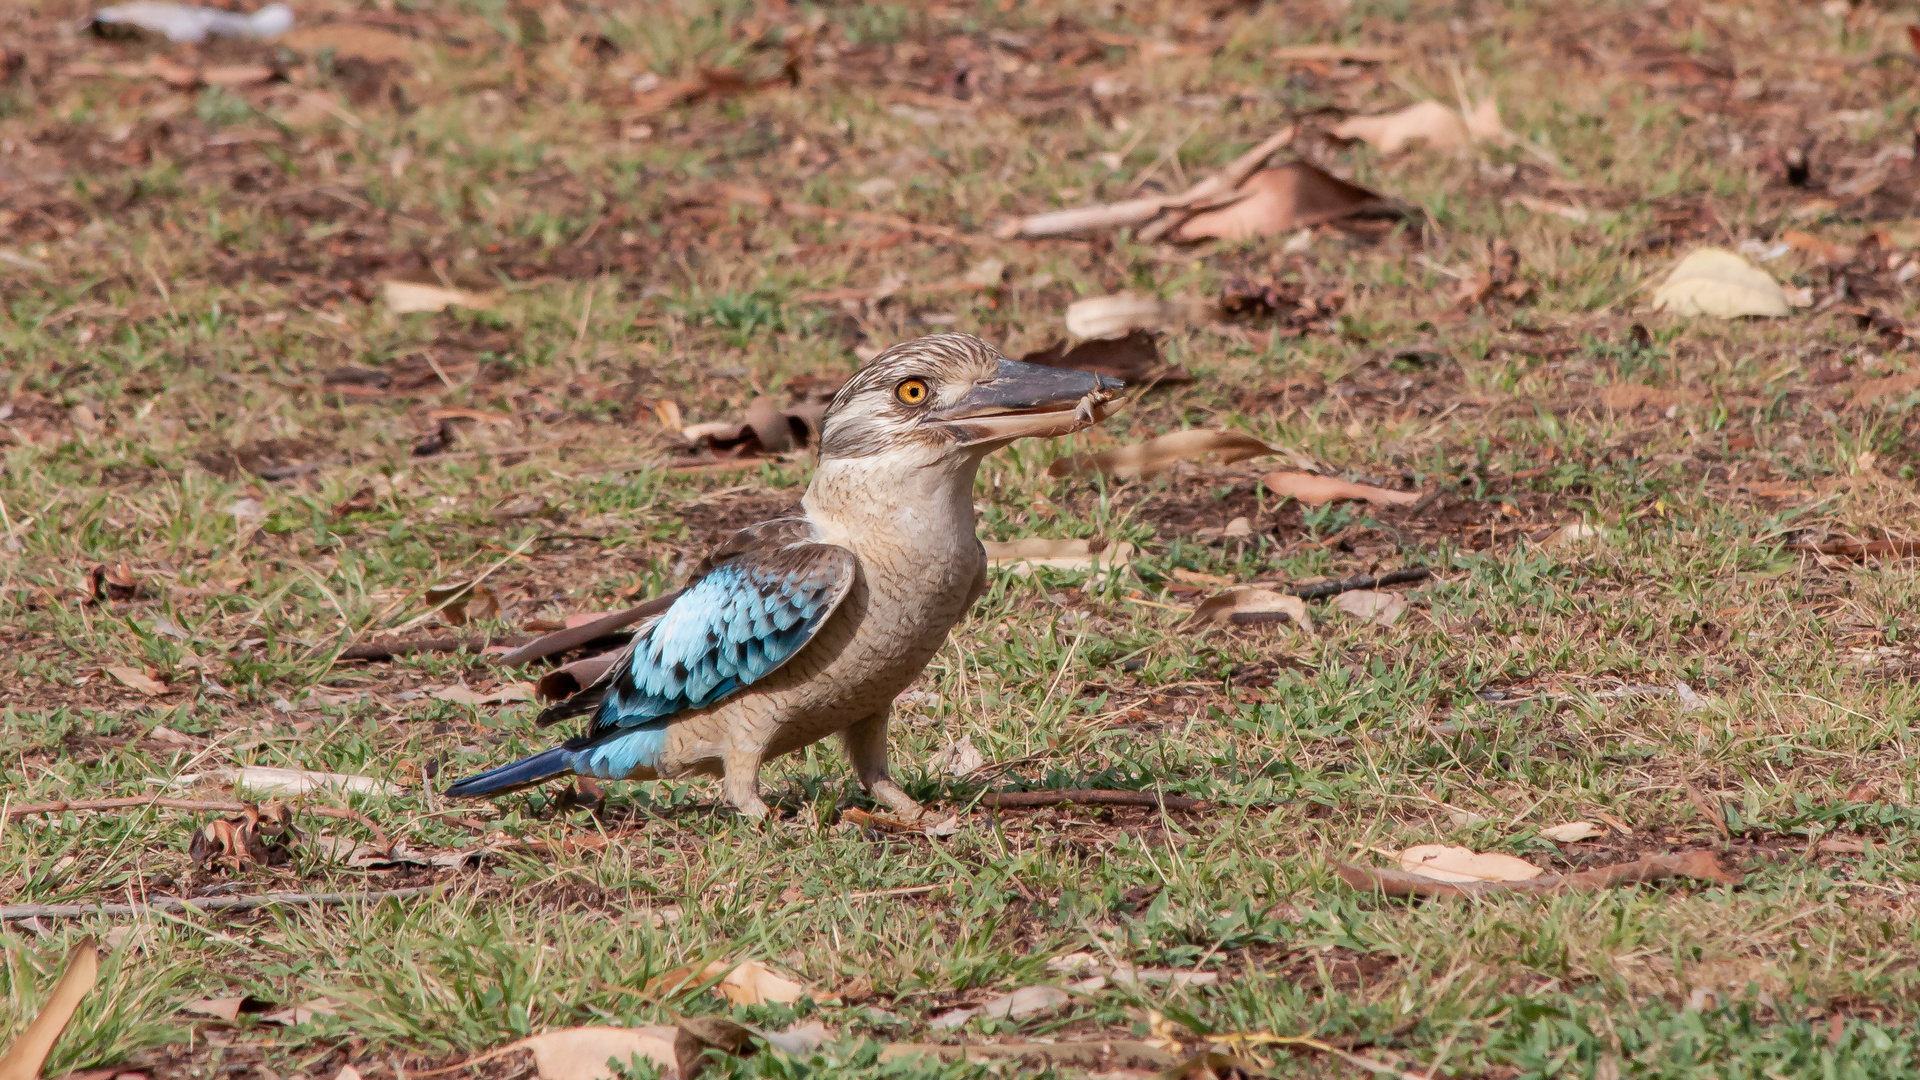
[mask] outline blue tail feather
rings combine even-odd
[[[573,772],[573,751],[563,745],[458,781],[445,790],[445,795],[456,798],[472,798],[492,796],[530,787]]]

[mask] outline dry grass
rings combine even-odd
[[[1794,541],[1920,531],[1908,339],[1914,57],[1901,18],[1870,7],[1414,4],[823,6],[302,2],[301,26],[362,26],[329,48],[105,42],[75,31],[82,5],[38,1],[0,13],[1,632],[9,675],[3,751],[8,802],[221,789],[178,779],[251,762],[373,775],[404,791],[348,800],[418,850],[604,835],[604,849],[496,856],[465,868],[352,869],[299,845],[291,865],[222,877],[188,866],[193,815],[163,810],[11,821],[0,835],[0,895],[10,904],[444,883],[430,902],[141,920],[123,940],[48,1073],[123,1064],[154,1076],[393,1077],[534,1031],[721,1009],[708,994],[661,1002],[642,990],[664,970],[723,956],[764,958],[843,1002],[805,1005],[838,1033],[820,1058],[727,1063],[752,1075],[971,1075],[987,1066],[877,1063],[879,1043],[954,1038],[926,1026],[941,1011],[1052,976],[1044,960],[1075,950],[1222,974],[1210,988],[1111,988],[1034,1019],[974,1022],[969,1040],[1146,1035],[1149,1009],[1196,1033],[1314,1033],[1424,1075],[1485,1076],[1909,1076],[1916,1051],[1912,719],[1918,710],[1912,560],[1806,555]],[[1051,342],[1072,299],[1119,290],[1209,296],[1233,279],[1283,282],[1339,308],[1331,319],[1174,329],[1162,349],[1199,380],[1153,391],[1074,445],[1015,447],[982,472],[983,536],[1095,536],[1143,546],[1124,574],[1003,576],[899,712],[895,753],[915,795],[963,808],[984,788],[1153,787],[1214,800],[1209,812],[974,810],[950,840],[868,834],[838,819],[866,802],[830,745],[780,763],[768,784],[785,823],[762,828],[714,812],[706,785],[617,785],[598,814],[534,794],[454,813],[429,782],[542,745],[526,706],[465,706],[431,696],[449,684],[487,691],[514,675],[464,653],[358,665],[334,654],[421,616],[425,588],[491,568],[502,633],[668,588],[708,541],[798,500],[808,463],[678,472],[659,404],[722,421],[801,374],[844,374],[864,351],[943,328],[977,332],[1013,354]],[[1300,156],[1424,209],[1425,229],[1184,248],[1117,237],[1027,243],[991,239],[1005,216],[1183,186],[1290,122]],[[1345,891],[1328,862],[1438,840],[1572,868],[1703,846],[1747,872],[1737,889],[1671,883],[1585,896],[1403,905]],[[1055,456],[1220,424],[1286,443],[1352,480],[1439,493],[1415,508],[1305,507],[1266,494],[1259,461],[1122,484],[1048,478]],[[1317,605],[1318,632],[1192,629],[1181,616],[1220,579],[1299,582],[1409,564],[1436,569],[1398,625],[1375,628]],[[1779,322],[1683,320],[1648,311],[1642,286],[1689,246],[1787,240],[1765,267],[1816,302]],[[1386,157],[1321,135],[1344,115],[1491,93],[1524,145]],[[96,917],[6,923],[0,1026],[24,1026],[72,938],[130,924]],[[83,72],[151,57],[278,65],[282,80],[221,90]],[[189,1023],[180,1002],[225,993],[339,1005],[306,1027]],[[1462,311],[1452,297],[1500,239],[1518,250],[1532,298]],[[441,279],[495,295],[491,310],[393,315],[379,283]],[[695,79],[733,69],[766,86],[658,108],[653,80]],[[1273,49],[1313,41],[1397,48],[1388,64],[1285,63]],[[920,764],[964,734],[991,771],[955,780]],[[1556,846],[1539,829],[1574,818],[1619,822],[1597,841]],[[134,585],[95,600],[88,573],[125,563]],[[1002,289],[952,287],[987,258],[1006,264]],[[142,668],[171,688],[149,699],[104,671]],[[1321,1076],[1339,1065],[1282,1055],[1276,1073]],[[722,184],[774,193],[785,206],[728,199]],[[738,1014],[778,1026],[797,1010],[752,1005]],[[1250,537],[1207,539],[1242,515]],[[1853,251],[1830,259],[1794,231]],[[1574,521],[1598,538],[1553,542]]]

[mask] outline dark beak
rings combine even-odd
[[[1084,429],[1106,416],[1105,406],[1125,385],[1118,379],[1080,371],[1001,359],[992,378],[979,383],[951,406],[933,413],[932,419],[950,428],[963,444],[1002,444],[1024,437],[1053,437]]]

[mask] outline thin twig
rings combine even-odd
[[[118,809],[154,807],[199,812],[224,813],[241,813],[246,811],[249,804],[235,801],[208,801],[142,796],[71,800],[15,806],[5,809],[5,819],[70,811],[100,811]],[[391,851],[392,842],[383,829],[364,814],[347,808],[301,805],[297,809],[316,816],[356,822],[368,830],[383,853]]]
[[[1364,574],[1338,580],[1288,588],[1285,592],[1302,599],[1322,599],[1348,592],[1429,579],[1432,575],[1431,569],[1424,567],[1413,567],[1376,576]]]
[[[1785,545],[1786,550],[1855,558],[1863,558],[1876,555],[1900,557],[1909,557],[1920,554],[1920,540],[1901,539],[1861,540],[1848,539],[1818,543],[1802,541]]]
[[[412,897],[437,892],[442,886],[430,885],[356,893],[297,893],[277,892],[250,896],[212,897],[197,899],[161,897],[142,904],[25,904],[0,907],[0,921],[34,918],[82,917],[92,915],[143,915],[149,912],[216,912],[249,911],[278,906],[334,906]]]
[[[1204,800],[1159,792],[1098,789],[1054,789],[1050,790],[1014,792],[990,792],[982,796],[980,804],[996,808],[1035,808],[1071,804],[1118,806],[1161,807],[1171,810],[1190,810],[1203,808],[1208,805]]]

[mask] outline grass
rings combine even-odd
[[[1909,137],[1912,60],[1901,17],[1869,7],[1430,4],[1073,5],[301,4],[302,26],[351,20],[408,35],[403,61],[230,42],[200,49],[207,63],[280,63],[287,81],[195,90],[74,70],[193,50],[71,36],[82,4],[35,0],[0,14],[0,356],[0,630],[7,695],[0,747],[8,803],[162,792],[231,799],[206,772],[256,763],[372,775],[403,791],[344,799],[424,854],[486,841],[606,837],[605,848],[550,857],[502,852],[465,868],[354,869],[301,843],[290,866],[220,876],[188,865],[195,815],[165,809],[14,819],[0,832],[0,898],[11,904],[443,883],[433,899],[328,909],[5,922],[0,1031],[25,1027],[77,936],[120,934],[46,1074],[121,1065],[156,1077],[397,1078],[536,1031],[725,1010],[704,991],[662,1001],[649,982],[688,963],[754,957],[801,978],[814,1000],[732,1010],[760,1025],[819,1016],[835,1037],[816,1057],[726,1060],[726,1075],[972,1076],[1006,1066],[878,1060],[885,1042],[1145,1037],[1157,1012],[1192,1046],[1229,1033],[1313,1034],[1422,1076],[1505,1077],[1905,1077],[1920,1054],[1914,847],[1914,563],[1804,554],[1799,539],[1916,535],[1913,387],[1906,337],[1860,326],[1851,307],[1911,316]],[[949,840],[869,833],[839,819],[867,802],[831,743],[776,763],[766,781],[782,823],[764,827],[717,812],[707,784],[616,785],[597,815],[542,792],[456,809],[434,795],[447,779],[546,744],[526,705],[463,706],[432,691],[514,677],[467,653],[360,665],[334,655],[426,612],[425,589],[490,569],[503,632],[668,589],[713,539],[798,501],[807,462],[676,472],[657,406],[724,421],[795,375],[849,372],[857,353],[939,329],[979,333],[1014,356],[1051,341],[1071,300],[1121,290],[1209,296],[1233,278],[1289,281],[1342,307],[1299,337],[1263,326],[1173,329],[1162,348],[1198,382],[1148,393],[1092,434],[998,454],[981,473],[982,534],[1132,540],[1143,553],[1119,575],[1002,574],[895,715],[895,770],[915,797],[962,809],[983,789],[1149,787],[1213,800],[1206,812],[973,810]],[[1303,155],[1426,211],[1428,230],[1179,248],[1116,238],[1016,243],[989,238],[1007,215],[1181,187],[1291,121]],[[1680,882],[1553,898],[1404,903],[1351,892],[1330,864],[1437,841],[1570,869],[1707,846],[1746,874],[1738,888]],[[1362,481],[1440,493],[1417,509],[1276,503],[1255,479],[1276,458],[1123,483],[1049,477],[1054,458],[1191,426],[1240,426]],[[1791,229],[1861,252],[1841,267],[1798,248],[1761,265],[1817,302],[1787,320],[1729,322],[1651,313],[1642,286],[1690,246],[1789,239]],[[1225,580],[1297,582],[1405,565],[1433,567],[1401,622],[1378,628],[1315,604],[1316,631],[1192,628],[1181,614]],[[1455,95],[1491,93],[1526,146],[1387,156],[1313,136],[1337,117]],[[1054,975],[1045,960],[1070,952],[1220,974],[1210,987],[1111,987],[1039,1016],[932,1031],[932,1016]],[[1500,238],[1519,250],[1533,299],[1459,312],[1450,296]],[[637,113],[634,80],[720,68],[779,84]],[[295,1028],[195,1022],[178,1005],[227,994],[337,1008]],[[490,290],[494,308],[396,316],[377,297],[392,276]],[[1271,49],[1314,41],[1399,48],[1386,65],[1287,65]],[[861,220],[789,213],[793,204],[893,215],[966,233],[966,243]],[[989,771],[953,779],[923,763],[965,735]],[[933,291],[989,257],[1008,266],[1001,291]],[[1620,823],[1594,842],[1557,845],[1539,830],[1574,818]],[[89,571],[126,562],[134,594],[93,600]],[[1273,1075],[1324,1076],[1349,1066],[1282,1052]],[[776,192],[788,209],[713,199],[721,183]],[[171,688],[149,699],[104,670],[144,668]],[[804,295],[908,283],[885,300],[809,301]],[[1669,396],[1614,409],[1603,395],[1636,384]],[[461,408],[445,453],[411,450]],[[1584,222],[1528,209],[1520,196],[1584,210]],[[1786,156],[1807,147],[1808,179],[1789,183]],[[1202,537],[1245,515],[1246,539]]]

